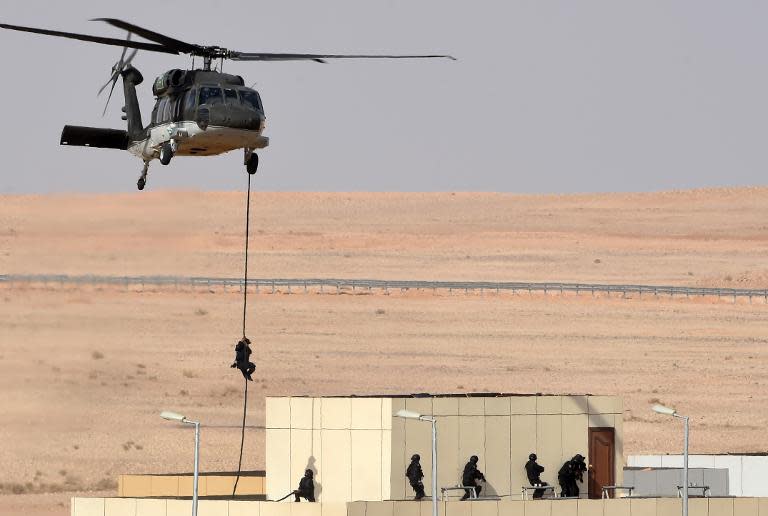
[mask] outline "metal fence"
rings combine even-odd
[[[518,293],[543,293],[608,294],[664,296],[678,297],[706,296],[735,298],[761,298],[768,303],[768,289],[746,289],[649,285],[568,283],[552,282],[488,282],[442,281],[311,278],[288,279],[284,278],[248,278],[248,291],[298,291],[343,292],[400,290],[464,292],[469,293],[501,292]],[[11,285],[18,283],[37,284],[48,287],[70,285],[141,287],[159,287],[180,289],[187,288],[236,288],[242,292],[245,281],[241,278],[188,277],[168,276],[26,275],[0,275],[0,284]]]

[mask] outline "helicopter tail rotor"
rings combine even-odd
[[[100,95],[110,85],[110,89],[102,116],[105,116],[114,89],[121,72],[129,67],[138,50],[134,48],[126,57],[128,46],[122,48],[122,52],[120,58],[112,67],[110,79],[99,89],[97,96]],[[125,42],[130,42],[131,37],[131,33],[129,32]]]

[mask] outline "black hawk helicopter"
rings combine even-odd
[[[125,100],[123,120],[127,120],[127,130],[96,128],[66,125],[62,132],[60,144],[126,150],[143,160],[144,164],[137,186],[142,191],[146,183],[150,161],[157,159],[166,166],[175,155],[198,156],[216,155],[238,149],[244,149],[244,163],[249,174],[255,173],[258,166],[257,149],[268,147],[269,139],[263,133],[265,125],[264,109],[258,92],[246,86],[242,77],[210,69],[216,60],[253,61],[289,61],[306,60],[323,63],[328,59],[365,59],[456,58],[446,55],[359,55],[276,53],[253,53],[230,50],[217,46],[205,46],[187,43],[118,19],[100,18],[91,21],[102,21],[129,33],[126,40],[4,24],[0,24],[1,28],[123,47],[122,55],[113,68],[110,80],[100,89],[99,94],[111,84],[107,106],[118,78],[122,77]],[[130,64],[138,50],[178,55],[185,54],[202,58],[202,69],[185,70],[173,68],[156,78],[152,88],[156,101],[149,125],[144,127],[135,88],[143,82],[143,75]],[[152,42],[131,41],[131,35],[139,36]],[[126,57],[129,47],[133,51]]]

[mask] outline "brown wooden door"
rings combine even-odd
[[[614,485],[615,479],[614,475],[615,455],[615,436],[613,428],[589,428],[589,462],[590,468],[588,474],[588,494],[589,498],[602,498],[602,486]],[[614,494],[609,492],[610,497]]]

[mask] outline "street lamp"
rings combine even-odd
[[[192,512],[192,516],[197,516],[198,502],[198,489],[199,467],[199,452],[200,430],[200,423],[197,421],[193,421],[180,414],[169,411],[163,411],[160,415],[163,419],[180,422],[184,424],[189,424],[194,425],[195,429],[194,469],[193,478],[193,489]]]
[[[424,416],[418,413],[409,410],[401,409],[395,415],[398,417],[408,419],[416,419],[422,421],[426,421],[431,423],[432,431],[432,500],[433,516],[438,516],[437,487],[437,451],[436,444],[437,440],[436,423],[436,418],[428,416]]]
[[[674,408],[670,408],[659,404],[652,405],[652,410],[657,413],[664,415],[668,415],[676,418],[683,419],[684,423],[684,448],[683,481],[683,489],[682,512],[682,516],[688,516],[688,488],[689,484],[688,479],[688,457],[689,435],[689,417],[678,414]]]

